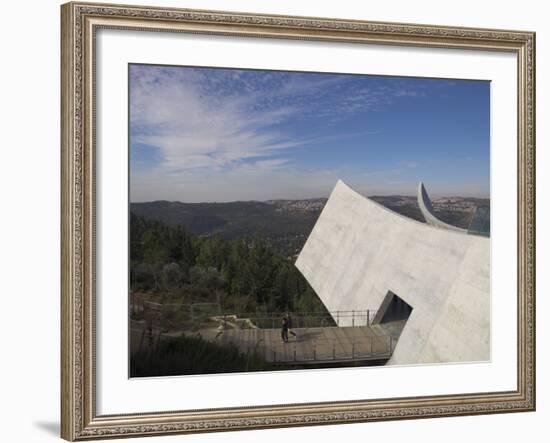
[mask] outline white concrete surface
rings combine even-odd
[[[437,218],[433,209],[430,199],[424,186],[422,182],[420,182],[418,187],[417,196],[418,205],[421,212],[427,224],[437,227],[445,229],[453,230],[458,232],[467,233],[467,229],[463,229],[453,225],[448,224],[444,222]]]
[[[329,311],[360,309],[378,309],[388,291],[392,291],[412,306],[413,310],[398,342],[390,364],[410,364],[452,362],[485,361],[490,360],[490,239],[434,227],[402,216],[357,193],[339,180],[296,262],[297,266],[323,301]]]

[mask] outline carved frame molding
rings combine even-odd
[[[280,427],[527,411],[535,410],[535,34],[531,32],[481,29],[426,25],[371,22],[335,19],[261,15],[256,14],[81,3],[75,2],[62,5],[61,69],[62,81],[61,113],[62,167],[62,225],[61,376],[61,436],[70,441],[101,438]],[[518,381],[516,391],[457,395],[249,407],[105,416],[97,416],[95,410],[95,174],[94,166],[95,144],[94,128],[95,112],[94,37],[98,28],[107,28],[161,32],[179,32],[295,39],[506,51],[517,54],[518,64]]]

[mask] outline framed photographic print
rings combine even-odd
[[[62,5],[62,437],[70,440],[527,411],[535,409],[535,35],[529,32],[81,3]]]

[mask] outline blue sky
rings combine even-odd
[[[130,201],[173,200],[188,202],[283,199],[327,197],[339,178],[364,195],[414,195],[418,181],[423,180],[432,196],[489,196],[490,83],[483,81],[456,80],[228,69],[130,65]]]

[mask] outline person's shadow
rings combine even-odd
[[[60,434],[60,427],[58,422],[34,422],[35,427],[36,427],[51,435],[59,436]]]

